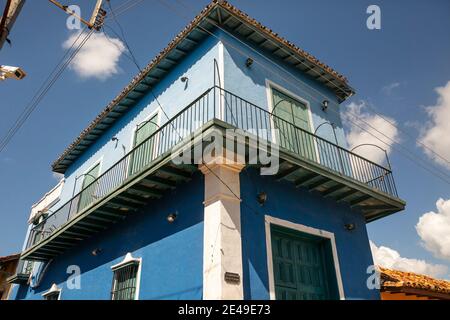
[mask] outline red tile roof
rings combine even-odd
[[[393,290],[398,291],[403,288],[416,289],[427,291],[431,293],[448,294],[450,300],[450,281],[443,280],[439,280],[423,275],[395,270],[392,270],[380,267],[382,291],[389,291]]]
[[[165,49],[160,52],[144,69],[135,76],[132,80],[107,106],[89,125],[86,129],[84,129],[73,143],[71,143],[52,165],[53,171],[61,173],[65,171],[60,169],[61,162],[71,155],[72,151],[90,134],[103,119],[105,119],[118,103],[128,95],[146,76],[149,72],[153,69],[194,29],[198,26],[200,22],[218,6],[227,10],[247,23],[255,27],[265,35],[281,45],[285,46],[303,58],[324,71],[324,74],[341,83],[347,93],[345,99],[355,93],[348,83],[347,79],[329,66],[323,63],[313,56],[282,37],[224,0],[212,0],[212,2],[203,9],[168,45]],[[77,157],[79,153],[74,156]]]
[[[1,256],[0,259],[0,263],[4,263],[12,260],[16,260],[20,258],[20,254],[12,254],[14,255],[5,256]]]

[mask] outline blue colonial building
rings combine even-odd
[[[110,103],[53,164],[53,171],[64,175],[64,179],[32,208],[27,236],[16,275],[9,279],[14,285],[11,297],[15,299],[368,299],[379,299],[379,292],[367,287],[367,268],[373,264],[366,227],[368,223],[404,209],[405,203],[398,197],[390,167],[377,164],[347,150],[340,114],[340,104],[355,93],[346,78],[224,1],[213,1]],[[208,159],[202,157],[211,146],[224,141],[225,146],[210,153]],[[239,154],[235,148],[240,140],[245,154]],[[272,163],[261,160],[264,154]],[[273,164],[276,170],[265,170]]]

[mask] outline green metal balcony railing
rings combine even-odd
[[[218,87],[212,87],[205,92],[144,141],[137,146],[115,164],[82,190],[66,203],[31,230],[27,246],[29,248],[44,240],[69,221],[140,173],[152,163],[155,159],[169,151],[200,128],[210,120],[218,119],[235,127],[251,133],[269,142],[278,144],[281,148],[335,172],[341,175],[367,185],[394,197],[398,197],[391,170],[366,159],[314,134],[307,131],[229,92]]]

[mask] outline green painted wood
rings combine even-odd
[[[358,198],[351,201],[350,202],[350,206],[354,207],[361,204],[362,203],[372,198],[368,195],[364,195],[364,196]]]
[[[323,192],[322,191],[322,196],[326,197],[330,196],[335,193],[343,190],[348,187],[346,185],[342,185],[341,184],[334,186]]]
[[[159,169],[163,172],[169,175],[174,177],[177,180],[182,180],[187,181],[191,179],[191,173],[188,173],[184,171],[173,167],[166,166]]]
[[[314,143],[313,136],[295,128],[296,126],[308,132],[311,132],[310,117],[308,107],[303,103],[275,89],[272,89],[273,99],[273,104],[274,108],[273,113],[277,118],[274,119],[275,126],[279,131],[279,142],[280,146],[298,154],[308,159],[315,161],[317,157]]]
[[[325,177],[326,178],[322,178],[317,181],[312,183],[313,184],[308,185],[308,189],[311,191],[317,188],[322,186],[330,181],[331,180]]]
[[[152,161],[155,155],[156,137],[149,139],[148,138],[154,134],[158,129],[158,115],[155,116],[139,126],[138,127],[135,133],[134,142],[133,147],[140,145],[133,153],[130,159],[129,171],[129,175],[131,176],[139,172]]]
[[[299,178],[296,182],[295,180],[295,185],[297,188],[303,186],[307,185],[311,182],[318,178],[319,176],[319,175],[315,173],[311,173],[306,175],[301,178]]]
[[[128,265],[114,271],[114,278],[112,290],[112,300],[134,300],[137,287],[137,280],[138,264],[131,264],[133,265]]]
[[[117,197],[115,198],[110,200],[109,203],[109,204],[113,204],[117,206],[123,208],[121,207],[132,209],[130,210],[135,210],[140,206],[137,204]]]
[[[99,163],[86,173],[83,180],[82,189],[83,190],[80,195],[80,199],[78,204],[78,208],[77,212],[79,212],[95,201],[95,196],[97,187],[98,187],[97,183],[93,183],[99,175],[100,167],[100,163]]]
[[[150,197],[143,197],[132,194],[127,192],[120,195],[119,196],[121,199],[133,202],[140,205],[144,205],[148,203],[150,199],[148,198]]]
[[[176,182],[171,181],[169,180],[154,176],[150,176],[152,177],[147,177],[143,179],[143,182],[145,182],[149,184],[153,184],[153,185],[165,188],[174,188],[177,186]]]
[[[143,195],[147,195],[156,198],[160,198],[162,197],[162,193],[159,191],[152,188],[141,185],[135,185],[129,190],[132,190]]]
[[[296,172],[300,170],[300,168],[295,166],[293,166],[293,167],[283,171],[276,176],[275,179],[278,181],[282,180],[286,178]]]
[[[302,236],[301,234],[293,231],[288,233],[273,228],[271,232],[276,299],[283,300],[322,300],[339,299],[331,288],[335,285],[330,282],[336,282],[336,278],[332,279],[327,271],[334,268],[324,256],[331,253],[324,251],[327,249],[323,242],[318,240]]]

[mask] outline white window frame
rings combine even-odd
[[[302,97],[292,92],[280,85],[272,81],[273,80],[266,79],[266,92],[268,104],[268,109],[269,113],[273,114],[273,89],[275,89],[292,98],[292,99],[297,100],[302,103],[306,105],[308,111],[309,125],[309,133],[314,134],[314,130],[315,126],[313,120],[310,102]],[[272,139],[275,144],[279,144],[277,137],[275,133],[275,125],[273,117],[270,117],[270,120],[272,132]],[[320,164],[320,154],[318,148],[316,139],[313,139],[313,147],[316,154],[316,161]]]
[[[114,278],[115,274],[115,272],[133,263],[138,265],[138,267],[136,277],[136,287],[134,300],[139,300],[140,286],[141,276],[142,262],[142,258],[134,258],[131,253],[127,253],[123,261],[115,265],[111,266],[111,270],[113,271],[113,280],[111,293],[112,292],[114,291],[115,282]],[[112,300],[112,295],[111,298]]]
[[[61,293],[62,289],[60,288],[54,283],[48,291],[42,294],[42,298],[43,296],[44,300],[48,300],[46,298],[50,295],[54,294],[58,294],[58,299],[56,300],[61,300]]]
[[[266,245],[269,281],[269,291],[271,300],[276,300],[275,287],[272,246],[271,231],[271,225],[279,226],[315,236],[327,239],[329,240],[331,244],[332,254],[336,276],[339,295],[341,300],[345,300],[345,297],[340,269],[339,262],[334,233],[328,231],[317,229],[285,220],[266,215],[265,218]]]

